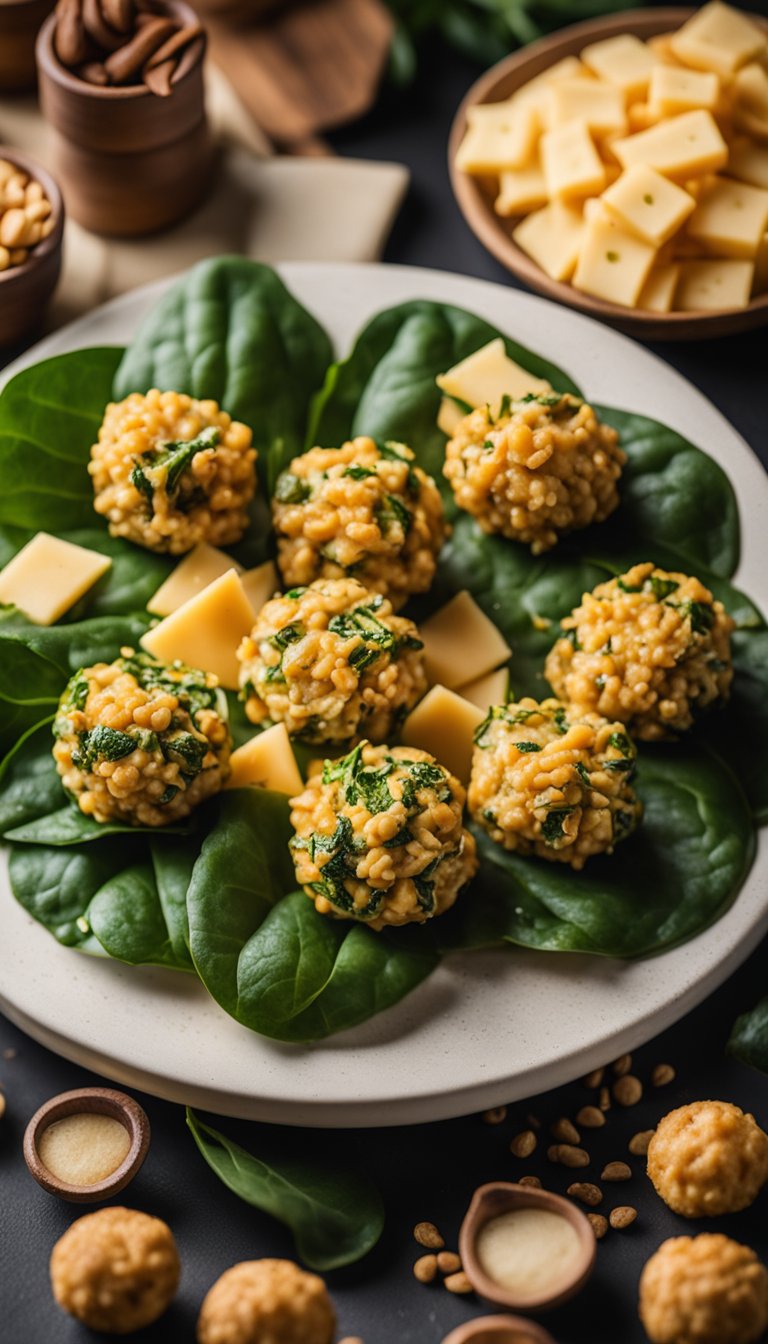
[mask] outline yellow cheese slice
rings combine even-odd
[[[581,53],[581,59],[599,78],[618,87],[629,101],[643,97],[646,93],[651,75],[658,59],[653,50],[634,35],[624,34],[593,43],[584,48]]]
[[[754,62],[746,66],[736,74],[732,89],[733,108],[736,125],[759,138],[768,136],[768,70],[761,64]]]
[[[700,200],[688,222],[687,231],[689,237],[704,244],[709,251],[719,256],[753,259],[768,227],[768,190],[720,177]]]
[[[224,787],[229,788],[256,786],[295,796],[301,793],[304,787],[285,724],[281,722],[256,735],[232,753],[230,760],[231,772]]]
[[[596,135],[625,131],[627,125],[623,91],[616,86],[596,80],[574,79],[563,79],[552,85],[549,95],[550,114],[549,125],[553,128],[579,122]]]
[[[507,355],[503,339],[498,337],[436,378],[437,386],[449,397],[457,398],[474,408],[489,405],[496,410],[505,394],[516,400],[530,393],[536,395],[552,393],[552,386],[545,380],[537,378],[518,364]]]
[[[639,101],[630,105],[627,111],[627,120],[629,132],[633,134],[643,131],[658,123],[662,115],[646,101]],[[607,148],[612,149],[613,141],[623,138],[615,135],[610,137]]]
[[[672,310],[680,273],[680,264],[675,262],[670,262],[653,266],[637,300],[637,308],[661,313],[665,313]]]
[[[465,412],[449,397],[442,397],[437,418],[437,426],[449,439],[453,436],[458,425],[464,417]]]
[[[711,113],[700,109],[671,118],[634,135],[612,142],[611,149],[625,169],[641,162],[667,175],[683,179],[719,169],[726,164],[728,153],[727,145]]]
[[[570,124],[556,127],[542,135],[540,143],[541,162],[548,193],[550,197],[566,200],[600,192],[605,184],[605,169],[590,134],[583,123],[575,122]]]
[[[526,213],[544,206],[548,199],[547,190],[539,158],[534,156],[530,164],[519,169],[504,171],[499,175],[499,193],[496,198],[494,208],[498,215],[505,217]]]
[[[653,247],[613,220],[593,218],[586,224],[584,242],[573,279],[574,288],[611,302],[631,307],[635,306],[657,253]]]
[[[538,119],[532,108],[525,106],[514,108],[505,102],[496,104],[481,104],[469,109],[467,115],[468,127],[456,157],[456,168],[471,174],[497,173],[503,169],[521,166],[531,157],[539,127]]]
[[[254,613],[236,570],[232,568],[142,636],[141,643],[146,650],[164,662],[179,660],[193,667],[215,674],[225,689],[237,690],[239,666],[236,653],[241,640],[250,633],[254,619]]]
[[[584,77],[590,74],[576,56],[567,56],[546,69],[515,91],[508,100],[510,105],[517,109],[527,107],[535,112],[541,125],[546,124],[549,102],[549,92],[553,84],[564,78]]]
[[[686,68],[684,63],[673,52],[671,45],[672,32],[652,36],[647,39],[646,45],[658,62],[672,65],[682,68]]]
[[[112,561],[102,554],[60,539],[45,532],[39,532],[16,554],[0,572],[0,602],[17,606],[33,623],[46,626],[53,624],[81,598],[111,566]]]
[[[713,259],[684,261],[681,266],[681,273],[675,300],[675,308],[682,311],[717,310],[729,308],[745,308],[749,302],[754,275],[754,264],[745,260]]]
[[[240,576],[242,586],[247,598],[256,614],[260,612],[262,607],[281,589],[281,583],[275,565],[271,560],[259,566],[244,572]]]
[[[442,685],[436,685],[426,695],[406,719],[402,731],[402,740],[405,745],[424,749],[466,785],[469,780],[474,744],[474,733],[485,718],[484,711],[460,695]]]
[[[768,189],[768,145],[759,145],[744,137],[737,140],[732,144],[728,160],[727,171],[728,176],[764,189]]]
[[[492,706],[502,705],[507,702],[509,690],[509,673],[507,667],[501,667],[459,688],[461,696],[475,705],[486,714]]]
[[[717,107],[720,94],[720,79],[716,73],[690,70],[659,63],[654,69],[651,76],[648,101],[652,110],[663,116],[673,116],[699,107],[714,112]]]
[[[622,225],[637,233],[643,240],[657,248],[673,236],[696,208],[696,200],[683,189],[647,165],[634,164],[622,174],[620,178],[603,193],[601,199]]]
[[[529,215],[516,226],[512,234],[514,242],[528,255],[552,278],[558,281],[570,280],[576,266],[583,237],[584,223],[579,209],[559,201],[554,201],[542,209]]]
[[[148,610],[157,616],[167,616],[234,566],[239,572],[239,566],[224,552],[205,543],[199,543],[179,563],[146,605]]]
[[[731,75],[742,66],[760,55],[766,48],[765,34],[744,14],[728,5],[714,1],[697,11],[670,39],[671,50],[685,64],[697,69],[714,71],[722,75]]]
[[[424,646],[425,668],[429,681],[453,688],[463,685],[480,677],[508,660],[511,650],[495,625],[484,613],[467,591],[462,590],[419,627]]]

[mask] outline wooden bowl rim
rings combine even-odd
[[[55,226],[48,236],[30,248],[27,259],[23,263],[0,272],[0,286],[16,283],[33,274],[34,270],[42,264],[61,247],[63,235],[65,212],[62,194],[57,182],[47,169],[27,155],[11,147],[1,146],[0,156],[20,168],[41,185],[52,207]]]
[[[578,40],[582,44],[628,32],[644,38],[664,33],[682,25],[697,9],[689,6],[630,10],[576,23],[536,41],[496,63],[473,83],[457,109],[450,131],[448,146],[449,172],[453,192],[466,223],[492,255],[511,273],[546,297],[642,335],[658,334],[661,327],[669,338],[686,339],[696,327],[701,335],[706,325],[717,325],[735,331],[739,325],[753,326],[768,319],[768,293],[754,297],[745,308],[660,313],[623,306],[577,291],[568,283],[553,280],[533,259],[528,257],[504,231],[500,220],[488,205],[472,176],[455,168],[456,155],[466,128],[468,109],[480,103],[499,101],[493,96],[503,80],[547,54],[553,64]],[[749,11],[743,12],[768,31],[768,19]]]
[[[95,1087],[85,1087],[59,1094],[44,1102],[28,1123],[23,1142],[24,1157],[31,1175],[48,1192],[74,1202],[95,1202],[121,1191],[137,1173],[146,1157],[150,1141],[150,1125],[146,1113],[135,1099],[115,1089]],[[108,1177],[92,1185],[74,1185],[56,1178],[45,1165],[39,1154],[39,1141],[44,1131],[52,1124],[71,1115],[85,1113],[107,1115],[119,1121],[128,1132],[130,1139],[129,1149],[121,1164]]]
[[[487,1300],[511,1310],[539,1311],[552,1309],[574,1296],[586,1283],[594,1268],[596,1253],[596,1238],[587,1217],[570,1201],[550,1191],[508,1182],[492,1182],[481,1186],[476,1190],[461,1226],[459,1237],[459,1250],[464,1270],[477,1293]],[[559,1214],[571,1224],[579,1237],[580,1256],[570,1279],[561,1283],[556,1291],[522,1296],[513,1293],[490,1278],[481,1267],[476,1252],[477,1236],[482,1227],[492,1218],[508,1210],[525,1207],[542,1209]]]
[[[492,1337],[498,1336],[499,1344],[506,1344],[505,1335],[508,1337],[514,1330],[520,1340],[521,1335],[527,1344],[556,1344],[551,1335],[539,1324],[523,1317],[504,1314],[476,1318],[457,1327],[444,1338],[441,1344],[470,1344],[481,1335],[490,1331]]]

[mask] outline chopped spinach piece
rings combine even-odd
[[[180,790],[178,785],[169,784],[166,788],[161,796],[158,800],[158,805],[161,806],[166,805],[171,802]]]
[[[583,763],[579,761],[575,763],[575,768],[585,786],[591,787],[591,781],[589,773]]]
[[[649,587],[657,601],[662,601],[679,588],[679,584],[676,580],[662,578],[656,575],[652,575],[646,582],[646,587]]]
[[[421,872],[412,878],[417,895],[417,901],[420,908],[427,916],[433,915],[436,908],[435,884],[434,875],[438,866],[441,861],[441,857],[436,857]]]
[[[138,745],[135,737],[103,725],[98,725],[79,736],[79,747],[72,751],[72,762],[79,770],[90,771],[98,760],[116,761],[132,753]]]
[[[616,579],[618,589],[626,593],[639,593],[643,591],[642,585],[633,585],[627,584],[621,576]]]
[[[550,810],[542,825],[542,837],[546,843],[551,845],[565,838],[563,823],[566,817],[570,815],[575,809],[572,805],[567,807],[554,808]]]
[[[357,606],[350,611],[334,615],[329,622],[328,630],[345,640],[358,638],[365,642],[357,646],[349,655],[349,663],[360,673],[377,660],[384,652],[389,653],[393,660],[397,658],[401,648],[423,648],[422,641],[412,636],[399,639],[375,614],[382,604],[383,599],[379,596],[367,604]]]
[[[530,403],[535,402],[545,407],[552,408],[560,405],[563,400],[563,394],[539,394],[529,393],[518,399],[522,403]]]
[[[357,480],[373,477],[377,475],[375,469],[353,464],[345,469],[342,476]]]
[[[274,497],[278,502],[290,504],[303,503],[310,497],[312,490],[310,483],[294,474],[286,471],[280,474],[276,483]]]
[[[165,442],[159,449],[146,452],[136,459],[131,475],[131,480],[135,487],[143,493],[152,507],[155,489],[162,489],[171,500],[179,487],[181,478],[198,452],[216,448],[220,435],[219,427],[212,426],[203,430],[197,437],[187,441]],[[154,477],[159,474],[159,478],[155,482]]]
[[[382,532],[386,533],[396,523],[400,525],[406,536],[412,524],[412,514],[397,496],[387,493],[382,502],[376,509],[376,520]]]
[[[625,755],[629,755],[633,754],[633,748],[629,738],[625,733],[619,732],[614,732],[609,736],[607,745],[616,749]]]
[[[406,463],[408,467],[406,486],[408,493],[415,498],[420,492],[420,483],[413,459],[405,451],[399,451],[405,446],[392,441],[376,443],[381,457],[390,460],[395,460]]]
[[[565,734],[568,730],[568,726],[565,707],[561,706],[554,711],[553,718],[554,723],[560,733]]]
[[[543,749],[540,744],[530,741],[518,741],[514,744],[519,752],[524,753],[535,753],[539,752]]]
[[[576,628],[571,628],[564,631],[563,636],[572,646],[575,651],[579,651],[582,647],[579,641]]]
[[[182,776],[186,779],[194,778],[201,771],[204,758],[208,750],[208,744],[206,740],[197,738],[189,733],[181,733],[170,739],[166,739],[162,744],[163,752],[167,760],[174,762],[180,765]]]
[[[713,628],[715,620],[715,613],[711,604],[694,601],[689,599],[678,605],[678,609],[684,617],[689,619],[694,633],[703,634],[707,633]],[[673,606],[677,604],[669,603],[667,605]]]

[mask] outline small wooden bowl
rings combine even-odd
[[[551,1335],[539,1325],[522,1317],[505,1315],[477,1318],[458,1327],[443,1340],[441,1344],[556,1344]]]
[[[146,1157],[150,1141],[150,1126],[148,1118],[142,1107],[131,1097],[117,1090],[105,1088],[81,1088],[55,1096],[41,1106],[27,1126],[23,1146],[25,1161],[32,1176],[45,1190],[73,1203],[92,1203],[104,1200],[122,1191],[137,1174]],[[44,1131],[53,1123],[71,1115],[85,1113],[108,1115],[121,1123],[130,1135],[130,1146],[125,1158],[118,1168],[101,1182],[86,1186],[71,1185],[54,1176],[42,1162],[39,1153],[39,1142]]]
[[[514,243],[509,233],[520,217],[501,219],[493,209],[495,192],[489,181],[471,176],[455,168],[455,159],[467,125],[467,110],[474,105],[501,101],[565,56],[576,55],[589,43],[627,33],[643,39],[677,29],[696,11],[691,8],[661,8],[630,11],[572,25],[528,46],[495,65],[472,86],[459,107],[451,129],[449,141],[449,168],[454,195],[470,228],[495,258],[523,283],[548,298],[580,310],[631,335],[648,340],[687,340],[712,338],[768,324],[768,293],[755,297],[745,309],[726,309],[713,312],[676,312],[665,314],[627,308],[583,293],[563,282],[554,281]],[[751,12],[749,17],[768,31],[768,21]]]
[[[41,322],[45,308],[57,284],[61,268],[64,221],[64,206],[60,190],[54,178],[36,162],[15,150],[1,146],[0,156],[17,166],[40,183],[52,207],[52,214],[55,224],[51,233],[32,248],[25,263],[0,272],[0,346],[14,345],[35,329]]]
[[[495,1182],[479,1187],[476,1191],[461,1227],[459,1239],[459,1250],[464,1270],[477,1293],[486,1300],[512,1311],[536,1312],[553,1309],[569,1299],[582,1289],[593,1271],[596,1253],[596,1240],[590,1224],[584,1214],[569,1201],[555,1194],[537,1188],[502,1182]],[[556,1291],[518,1296],[494,1281],[483,1270],[476,1252],[478,1235],[483,1226],[493,1218],[518,1208],[538,1208],[560,1215],[568,1221],[576,1232],[579,1240],[579,1256],[570,1278],[556,1284]]]
[[[38,31],[42,23],[54,6],[55,0],[0,0],[0,93],[19,93],[34,88],[36,78],[35,55],[35,43]]]

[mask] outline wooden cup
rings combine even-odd
[[[51,205],[54,227],[50,234],[29,250],[27,261],[0,272],[0,347],[9,347],[19,342],[41,324],[46,306],[57,284],[61,268],[64,219],[64,207],[60,190],[54,178],[38,164],[19,152],[3,147],[0,156],[15,164],[40,184]]]
[[[35,43],[40,26],[53,8],[55,0],[0,0],[0,93],[18,93],[33,89],[36,80]]]

